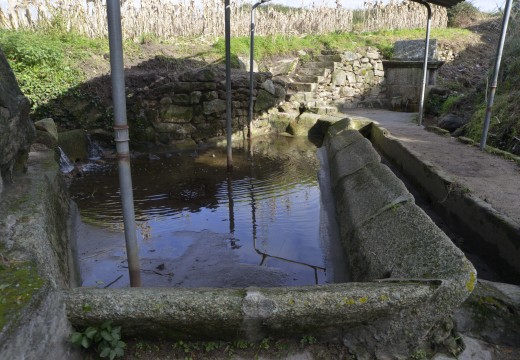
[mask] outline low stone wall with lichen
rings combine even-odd
[[[0,352],[2,359],[36,359],[44,357],[51,359],[75,359],[80,357],[67,341],[72,328],[66,316],[65,307],[61,290],[77,285],[68,224],[69,213],[69,198],[57,164],[54,159],[54,151],[30,152],[27,173],[16,177],[16,182],[5,187],[0,198],[0,283],[2,287],[2,300],[0,304]]]

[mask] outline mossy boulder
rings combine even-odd
[[[85,161],[88,159],[88,140],[85,131],[80,129],[76,129],[78,130],[74,130],[58,133],[58,145],[62,150],[69,158],[72,162]]]

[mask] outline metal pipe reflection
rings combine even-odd
[[[251,158],[251,166],[250,171],[251,171],[249,179],[250,183],[249,189],[251,201],[252,226],[253,246],[255,252],[261,256],[260,266],[264,265],[267,258],[271,258],[287,262],[304,266],[314,269],[315,284],[318,285],[318,271],[326,272],[326,268],[282,257],[270,254],[266,252],[260,250],[257,246],[257,227],[258,227],[256,219],[256,200],[254,190],[254,182],[253,184],[254,175],[253,156],[252,143],[249,143],[249,147],[248,150],[250,154]]]

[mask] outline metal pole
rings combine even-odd
[[[430,4],[424,1],[419,2],[424,5],[427,9],[428,18],[427,23],[427,27],[425,43],[423,75],[423,79],[420,98],[419,111],[419,116],[418,125],[421,126],[423,121],[424,111],[425,95],[427,83],[428,68],[429,48],[430,40],[431,24],[432,12]]]
[[[484,123],[483,131],[480,144],[480,149],[484,150],[486,145],[489,128],[490,124],[492,107],[493,105],[497,87],[498,83],[498,79],[504,46],[506,38],[508,25],[512,6],[512,0],[507,0],[503,19],[502,24],[501,35],[499,45],[497,51],[492,83],[489,87],[489,95],[485,118]]]
[[[253,78],[254,56],[254,38],[255,30],[254,15],[256,7],[262,3],[257,3],[253,5],[251,12],[251,16],[250,39],[250,58],[249,81],[249,105],[248,112],[247,137],[250,141],[252,135],[251,132],[251,126],[253,114]]]
[[[231,122],[232,120],[231,83],[231,65],[230,34],[231,30],[230,21],[230,0],[225,0],[225,41],[226,63],[226,121],[227,143],[227,172],[233,172],[232,147],[232,126]]]
[[[247,128],[248,130],[247,137],[250,141],[252,135],[251,130],[251,126],[253,115],[253,78],[254,56],[254,45],[255,25],[254,14],[257,7],[266,2],[271,0],[263,0],[258,2],[252,6],[251,15],[250,41],[250,58],[249,81],[249,99],[248,120]]]
[[[119,0],[107,0],[107,13],[109,37],[111,75],[113,104],[114,110],[114,121],[115,139],[117,152],[119,173],[120,188],[124,222],[124,227],[130,282],[131,287],[137,287],[141,286],[140,270],[136,232],[132,187],[129,147],[129,137],[127,121],[123,56],[120,5]]]

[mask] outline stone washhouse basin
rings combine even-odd
[[[313,335],[319,339],[339,340],[355,352],[383,356],[387,355],[409,356],[416,347],[436,336],[445,325],[444,321],[473,291],[476,281],[476,271],[464,255],[415,203],[413,197],[401,182],[381,160],[369,141],[357,130],[365,124],[347,119],[323,125],[332,186],[343,246],[348,260],[352,281],[348,283],[303,287],[253,288],[137,288],[115,289],[76,288],[63,292],[68,319],[76,328],[100,323],[108,319],[123,327],[126,335],[136,335],[149,337],[203,339],[244,339],[258,341],[265,337]]]

